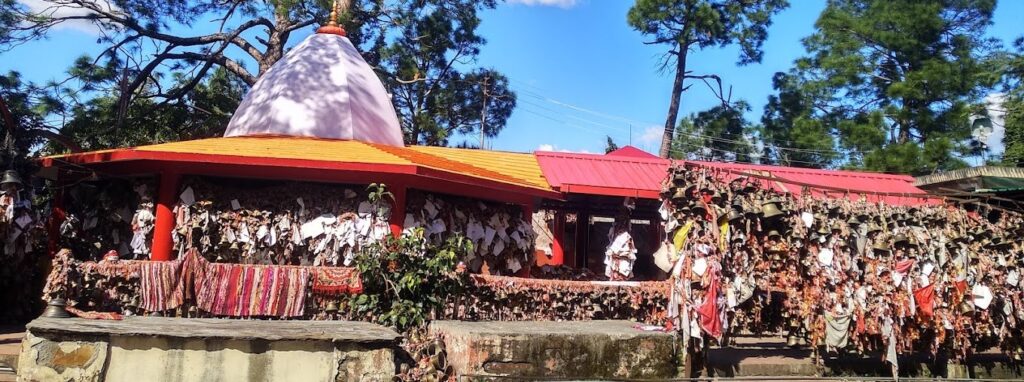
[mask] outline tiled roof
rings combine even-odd
[[[82,165],[138,160],[150,160],[211,163],[227,163],[235,165],[260,164],[276,161],[278,166],[311,166],[344,169],[344,165],[369,165],[371,169],[405,169],[403,173],[427,175],[443,173],[488,182],[505,184],[534,190],[553,197],[558,197],[549,187],[532,155],[524,154],[466,149],[426,147],[399,147],[355,141],[283,136],[247,136],[214,138],[150,145],[130,148],[70,154],[43,158],[44,167],[60,162],[69,162]]]
[[[356,141],[299,137],[269,136],[247,136],[201,139],[136,147],[133,150],[147,152],[168,152],[192,154],[225,155],[231,156],[328,161],[385,164],[412,164],[411,161],[379,149],[375,145]]]

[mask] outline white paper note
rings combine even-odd
[[[187,206],[192,206],[195,202],[195,196],[194,191],[191,187],[187,187],[180,195],[180,199],[183,204]]]

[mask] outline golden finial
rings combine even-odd
[[[320,27],[317,31],[317,33],[326,34],[333,34],[341,36],[345,36],[346,35],[345,31],[337,22],[340,7],[338,0],[333,0],[332,6],[328,21],[326,25]]]

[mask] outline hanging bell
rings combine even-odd
[[[695,203],[691,203],[690,208],[691,213],[698,216],[703,216],[707,215],[707,211],[703,204],[694,202]]]
[[[796,347],[798,343],[797,337],[791,334],[787,336],[787,343],[786,343],[788,347]]]
[[[884,241],[880,240],[876,240],[873,249],[876,252],[883,253],[887,254],[890,253],[890,249],[886,243]]]
[[[869,234],[873,233],[877,233],[882,231],[882,227],[874,223],[872,223],[869,225],[868,232]]]
[[[686,194],[684,188],[680,187],[677,187],[671,198],[673,202],[678,203],[679,203],[686,200]]]
[[[971,301],[965,300],[960,304],[960,312],[962,315],[966,315],[972,313],[974,309],[973,310],[973,305]]]
[[[716,208],[717,220],[717,224],[720,226],[729,222],[729,216],[724,209],[718,208]]]
[[[66,306],[66,301],[62,298],[57,298],[50,300],[42,316],[48,318],[70,318],[71,316],[65,308]]]
[[[772,199],[762,204],[762,216],[766,219],[777,217],[784,213],[779,209],[778,204],[776,199]]]
[[[736,223],[740,221],[743,217],[743,214],[737,210],[733,209],[729,212],[728,217],[728,221],[731,223]]]
[[[767,237],[770,239],[780,240],[781,238],[781,234],[776,230],[771,230],[770,232],[769,230]]]
[[[1022,346],[1018,344],[1014,351],[1013,357],[1015,361],[1020,361],[1024,360],[1024,348],[1020,347]]]
[[[330,313],[334,313],[338,312],[339,309],[337,301],[332,300],[331,301],[330,300],[325,308],[325,312]]]
[[[6,170],[3,174],[2,180],[0,180],[0,186],[4,186],[13,185],[19,187],[23,185],[22,180],[17,171],[13,170]]]
[[[685,185],[687,180],[686,179],[685,173],[681,172],[678,172],[674,174],[673,179],[673,184],[678,187],[681,187]]]

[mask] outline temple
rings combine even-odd
[[[362,188],[371,183],[385,183],[395,199],[388,222],[393,233],[398,234],[409,225],[433,224],[434,216],[426,218],[412,216],[425,205],[418,199],[411,205],[407,195],[414,193],[473,199],[517,207],[525,224],[547,225],[536,229],[549,235],[542,248],[530,248],[515,268],[532,264],[583,267],[596,264],[606,244],[591,226],[607,223],[627,197],[637,204],[633,216],[642,222],[641,254],[654,252],[659,234],[655,219],[669,161],[630,146],[605,155],[552,152],[518,153],[483,150],[404,145],[400,124],[385,88],[339,27],[326,26],[293,49],[256,82],[234,114],[223,137],[51,156],[40,160],[45,172],[60,185],[75,185],[100,179],[130,179],[151,185],[154,222],[146,252],[135,257],[163,260],[174,259],[174,231],[183,223],[175,211],[192,179],[217,178],[352,185]],[[815,197],[855,198],[863,196],[869,201],[898,205],[938,203],[942,201],[913,186],[913,177],[897,175],[726,163],[684,161],[689,165],[712,168],[733,178],[749,176],[775,191]],[[92,250],[95,257],[110,250],[119,250],[123,257],[129,249],[107,240]],[[57,215],[68,214],[65,198],[58,198]],[[533,219],[533,213],[542,209],[550,213],[544,218]],[[53,252],[59,247],[57,238],[51,238]],[[446,228],[456,228],[448,221]]]
[[[1019,328],[1002,338],[992,332],[1020,309],[1019,257],[1024,253],[1022,215],[988,204],[924,193],[910,176],[749,164],[662,159],[630,146],[603,155],[544,151],[528,153],[408,145],[387,90],[338,25],[330,23],[295,47],[256,82],[233,115],[222,137],[42,157],[40,175],[53,180],[55,196],[48,232],[53,268],[44,291],[48,314],[30,324],[20,368],[30,375],[82,381],[104,373],[112,380],[130,380],[142,364],[151,380],[238,379],[236,372],[269,380],[310,380],[309,376],[329,376],[329,380],[384,380],[405,372],[393,351],[403,345],[418,361],[412,366],[437,375],[519,376],[540,379],[659,379],[696,376],[702,361],[714,375],[736,376],[734,336],[785,335],[786,347],[812,373],[819,373],[820,349],[877,354],[886,343],[888,359],[873,359],[872,368],[900,374],[895,358],[932,348],[952,326],[957,328],[944,357],[965,362],[998,342],[1003,355],[1024,360]],[[399,282],[423,288],[457,281],[459,287],[403,299],[385,275],[410,274],[397,259],[439,259],[440,248],[465,239],[471,244],[445,253],[455,260],[436,275],[419,272]],[[400,334],[369,322],[409,330],[416,309],[401,304],[416,305],[431,316],[417,318],[430,336],[399,345]],[[50,362],[69,348],[102,355],[70,368]],[[365,307],[384,290],[395,293],[382,312]],[[239,348],[244,356],[226,368],[220,360]],[[74,342],[86,333],[94,343]],[[302,344],[289,352],[289,340]]]

